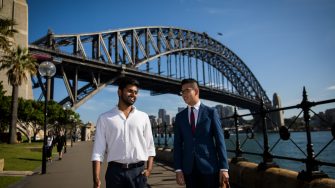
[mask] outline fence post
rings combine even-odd
[[[242,157],[242,151],[240,147],[239,135],[238,126],[239,128],[238,121],[238,115],[236,105],[234,108],[234,121],[236,136],[236,142],[235,157],[233,157],[231,161],[232,163],[236,163],[240,161],[246,161],[246,159]]]
[[[258,166],[258,170],[265,170],[271,167],[279,167],[273,160],[271,153],[269,151],[268,136],[267,132],[266,115],[267,112],[266,111],[263,99],[261,99],[260,114],[262,122],[263,143],[263,153],[262,158],[263,156],[263,160]]]
[[[310,121],[310,117],[309,113],[310,109],[313,105],[313,103],[307,100],[307,93],[305,87],[303,89],[303,99],[300,105],[302,109],[304,114],[303,113],[305,124],[305,126],[307,138],[307,158],[305,164],[306,162],[306,171],[301,171],[298,176],[298,179],[306,180],[310,181],[317,178],[328,177],[326,174],[320,171],[319,170],[318,162],[315,158],[312,141],[311,140],[311,136]]]
[[[161,146],[160,139],[161,135],[160,134],[160,127],[158,122],[157,127],[157,137],[158,141],[157,139],[158,144],[157,142],[159,148]]]
[[[168,149],[169,147],[168,148],[168,144],[167,141],[168,143],[167,138],[167,124],[168,123],[164,122],[164,149]]]

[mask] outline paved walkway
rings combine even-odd
[[[89,188],[93,187],[92,176],[92,165],[90,161],[91,153],[93,142],[89,141],[85,142],[78,142],[74,143],[73,147],[68,147],[67,152],[63,157],[63,160],[59,161],[56,157],[52,163],[47,163],[47,173],[43,175],[36,173],[30,176],[26,176],[23,180],[16,184],[9,186],[9,188],[34,188],[39,187],[58,188],[79,187],[84,188],[88,187]],[[154,168],[151,175],[148,180],[150,187],[155,188],[168,188],[183,187],[177,185],[175,181],[175,174],[172,170],[172,168],[165,165],[161,163],[155,162]],[[101,179],[104,180],[106,165],[104,162],[103,167],[101,175]],[[102,187],[105,187],[105,183],[102,180]]]

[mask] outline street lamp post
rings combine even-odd
[[[50,95],[49,92],[50,92],[49,87],[49,79],[54,76],[56,72],[56,68],[54,64],[51,62],[47,61],[40,63],[38,70],[40,75],[46,78],[46,84],[44,96],[45,100],[44,119],[44,139],[43,143],[42,160],[42,174],[45,174],[46,172],[46,152],[47,138],[46,134],[47,124],[47,108],[49,96]]]
[[[70,119],[72,124],[71,129],[71,133],[70,131],[71,135],[70,133],[71,139],[71,148],[73,145],[73,136],[74,138],[73,132],[74,122],[75,120],[73,115],[70,115]]]
[[[67,129],[66,125],[68,120],[68,112],[71,108],[71,105],[69,103],[65,103],[63,106],[63,110],[67,111],[66,112],[66,120],[64,128],[65,130],[65,134],[64,132],[65,138],[65,142],[64,153],[68,152],[67,151]]]

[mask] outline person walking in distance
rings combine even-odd
[[[223,183],[228,184],[229,175],[228,174],[228,161],[226,148],[224,140],[223,132],[218,114],[214,108],[211,108],[205,105],[200,101],[199,94],[199,86],[197,81],[193,79],[183,79],[181,85],[181,94],[183,99],[187,105],[187,108],[177,114],[176,117],[174,129],[174,164],[176,175],[176,180],[179,185],[186,185],[187,188],[216,188],[223,184]]]
[[[59,131],[57,134],[56,141],[57,147],[57,151],[59,155],[59,160],[62,160],[63,154],[63,147],[67,147],[65,146],[66,140],[65,142],[65,137],[62,131]]]
[[[52,132],[49,131],[47,134],[47,143],[46,147],[47,153],[46,151],[46,156],[49,162],[52,162],[52,153],[53,147],[55,143],[54,142],[54,137],[52,133]]]
[[[120,79],[117,93],[119,98],[117,106],[112,109],[111,110],[100,115],[97,121],[95,139],[92,155],[93,173],[93,177],[94,187],[97,188],[101,186],[100,174],[101,164],[104,159],[105,152],[107,155],[107,159],[108,165],[105,177],[106,185],[107,188],[142,188],[146,186],[147,177],[150,175],[153,167],[153,159],[156,154],[152,133],[150,120],[147,114],[139,110],[133,105],[136,101],[139,89],[139,82],[134,79],[125,77]]]

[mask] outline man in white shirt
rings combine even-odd
[[[107,188],[141,188],[146,185],[146,181],[152,170],[153,164],[153,159],[155,155],[155,150],[151,127],[150,121],[148,115],[145,113],[136,109],[133,105],[135,103],[138,92],[139,85],[138,81],[131,78],[124,77],[119,82],[118,94],[119,98],[118,105],[111,110],[100,115],[97,122],[94,146],[91,159],[93,164],[93,180],[95,188],[99,188],[101,184],[100,175],[101,164],[104,159],[105,152],[107,155],[108,166],[105,178]],[[145,161],[147,161],[146,169],[144,166]]]

